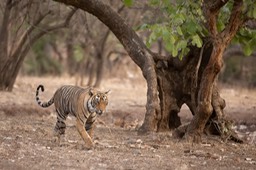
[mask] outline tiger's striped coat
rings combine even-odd
[[[55,133],[58,138],[58,141],[60,141],[60,136],[65,133],[66,126],[65,121],[69,113],[76,117],[76,127],[79,133],[83,139],[85,143],[85,147],[89,149],[93,148],[93,141],[92,141],[94,125],[97,115],[101,115],[105,110],[108,103],[108,99],[107,95],[108,91],[106,92],[102,92],[96,91],[90,87],[86,88],[83,88],[76,86],[65,85],[56,90],[52,98],[47,102],[41,102],[38,96],[40,89],[43,93],[45,86],[39,85],[36,91],[36,100],[38,104],[42,107],[48,107],[54,103],[57,114],[57,121],[54,129]]]

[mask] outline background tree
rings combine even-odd
[[[107,41],[110,33],[109,29],[92,15],[88,14],[83,11],[77,11],[69,27],[68,31],[65,31],[62,35],[64,34],[66,38],[66,51],[67,56],[66,61],[66,66],[69,75],[76,77],[76,84],[84,85],[83,80],[85,75],[88,76],[88,81],[85,85],[94,86],[99,86],[103,76],[105,59],[106,54],[109,50],[105,47],[108,45]],[[118,4],[111,4],[115,7]],[[123,7],[123,4],[119,2],[119,6],[121,4]]]
[[[76,55],[72,56],[74,57],[68,56],[70,61],[75,60],[76,67],[70,67],[74,71],[70,74],[76,74],[77,80],[78,82],[78,75],[81,80],[80,85],[83,85],[83,79],[84,75],[88,75],[88,81],[86,85],[99,87],[103,76],[105,56],[107,51],[105,48],[107,44],[107,40],[110,32],[106,26],[97,20],[96,20],[94,16],[87,14],[83,11],[79,11],[76,16],[77,23],[72,28],[72,32],[73,32],[70,36],[74,39],[73,46],[75,46],[74,50],[82,56]]]
[[[1,62],[1,79],[2,86],[1,90],[6,90],[11,91],[14,83],[24,59],[25,63],[22,70],[22,74],[37,75],[53,74],[58,75],[68,71],[71,76],[80,71],[80,76],[88,75],[88,85],[99,86],[103,76],[102,73],[104,72],[107,58],[116,53],[124,55],[124,50],[116,50],[121,48],[116,46],[116,40],[113,41],[113,36],[109,38],[110,32],[107,27],[94,17],[93,15],[87,14],[83,11],[76,12],[72,18],[74,12],[67,7],[51,1],[36,2],[30,1],[6,1],[1,2],[2,9],[2,13],[7,13],[0,18],[0,22],[5,22],[2,25],[1,47],[3,52],[0,58],[5,62]],[[108,3],[120,12],[125,8],[122,2],[110,0]],[[137,12],[131,13],[124,11],[123,17],[130,15],[132,19],[128,22],[134,22],[139,20],[139,9]],[[71,21],[69,29],[63,30],[57,28],[67,27]],[[44,34],[48,34],[44,38],[40,39]],[[112,65],[110,59],[107,66]],[[11,4],[8,11],[7,4]],[[135,14],[137,19],[132,18]],[[13,52],[18,49],[20,52]],[[68,69],[62,69],[63,66]],[[50,33],[54,30],[54,34]],[[31,48],[33,49],[28,53]],[[8,49],[6,52],[4,49]]]
[[[22,1],[14,0],[7,0],[5,1],[1,1],[1,6],[3,6],[0,31],[0,72],[0,90],[4,90],[11,91],[13,87],[14,83],[24,59],[29,50],[34,43],[41,37],[47,33],[60,28],[67,26],[71,18],[75,12],[75,10],[66,10],[68,12],[63,20],[57,22],[56,17],[59,17],[51,11],[59,9],[59,5],[53,2],[46,2],[48,1],[41,2],[37,2],[29,0]],[[43,22],[47,20],[47,24]]]

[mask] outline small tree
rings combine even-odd
[[[49,2],[36,2],[28,0],[20,1],[8,0],[4,0],[6,1],[1,1],[2,5],[4,2],[4,8],[2,22],[0,29],[0,90],[12,91],[13,86],[15,81],[24,59],[29,50],[34,43],[41,37],[47,33],[67,26],[71,18],[76,10],[74,9],[69,11],[64,21],[60,22],[56,22],[56,15],[54,15],[52,11],[59,8],[53,9],[49,8],[50,5]],[[44,23],[45,19],[48,23]],[[46,17],[51,16],[48,18]]]
[[[158,1],[152,0],[156,5],[160,5],[160,9],[167,10],[171,20],[170,25],[152,28],[153,32],[150,39],[154,40],[162,36],[166,44],[166,48],[175,56],[179,55],[182,60],[168,56],[162,56],[153,52],[144,44],[142,40],[111,7],[98,0],[78,0],[74,1],[62,0],[55,0],[81,9],[94,15],[104,23],[115,35],[124,47],[135,63],[141,68],[143,75],[147,82],[147,96],[146,113],[143,125],[140,129],[141,132],[170,130],[177,127],[181,124],[178,114],[182,105],[187,104],[194,116],[186,131],[186,138],[195,141],[200,141],[204,129],[207,122],[213,120],[219,123],[224,119],[224,113],[225,101],[221,98],[216,84],[218,75],[222,66],[222,59],[223,53],[234,37],[240,42],[247,45],[247,49],[252,49],[255,44],[255,32],[247,30],[245,23],[249,20],[256,17],[256,5],[254,1],[248,1],[245,3],[241,0],[227,1],[229,0],[211,0],[199,2],[175,1],[176,3],[168,1]],[[244,42],[246,35],[250,35],[250,40]],[[176,20],[175,26],[171,26],[172,20]],[[193,12],[189,13],[190,9]],[[183,36],[183,39],[178,38]],[[132,2],[126,0],[125,2]],[[226,125],[224,120],[224,126]]]

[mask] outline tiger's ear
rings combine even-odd
[[[106,95],[111,93],[111,90],[109,90],[105,92]]]
[[[97,92],[92,88],[90,88],[89,91],[89,95],[92,96]]]

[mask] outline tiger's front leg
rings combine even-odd
[[[94,129],[95,125],[93,125],[95,124],[91,125],[91,127],[88,132],[88,133],[92,140],[94,136]]]
[[[80,135],[83,139],[85,143],[85,147],[88,149],[92,149],[94,145],[92,139],[86,131],[84,126],[83,122],[80,121],[82,120],[77,119],[76,126],[78,131]]]
[[[94,122],[87,122],[85,126],[85,128],[92,140],[93,140],[94,133],[94,129],[95,127]]]

